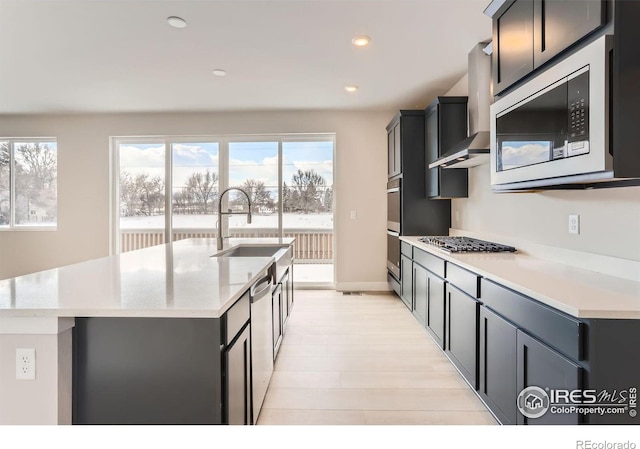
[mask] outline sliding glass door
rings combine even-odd
[[[252,223],[246,223],[247,199],[243,193],[233,189],[222,197],[222,210],[239,213],[224,216],[221,224],[224,237],[295,237],[296,282],[308,282],[319,286],[333,284],[334,235],[333,204],[333,169],[334,135],[285,135],[281,136],[226,136],[145,138],[115,138],[113,143],[116,179],[113,195],[117,218],[114,222],[114,252],[124,252],[187,238],[212,238],[217,236],[217,217],[220,194],[229,187],[241,189],[247,193],[251,201]]]

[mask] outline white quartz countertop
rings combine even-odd
[[[221,316],[262,274],[272,263],[273,257],[210,257],[218,252],[215,239],[190,239],[130,252],[0,281],[0,317],[199,317],[216,318]],[[294,243],[292,238],[231,239],[225,242],[225,248],[242,245],[286,246]]]
[[[640,283],[633,281],[546,260],[519,253],[473,253],[449,254],[433,246],[418,241],[418,237],[400,236],[401,240],[484,277],[578,318],[595,318],[640,319]]]

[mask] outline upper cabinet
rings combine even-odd
[[[604,0],[496,0],[485,10],[489,14],[493,13],[493,90],[495,96],[606,23],[606,9]]]
[[[495,95],[525,76],[533,70],[533,43],[534,39],[533,24],[533,0],[519,0],[512,3],[505,11],[493,17],[493,50],[492,69]]]
[[[399,120],[387,129],[388,137],[388,178],[401,174],[401,129],[400,122]]]
[[[534,68],[539,67],[550,59],[595,30],[606,23],[605,3],[601,0],[535,0],[534,5],[534,35],[533,58]]]
[[[429,169],[428,165],[439,158],[456,144],[467,137],[467,97],[436,97],[426,109],[425,124],[426,141],[425,145],[426,159],[426,196],[431,199],[439,199],[467,197],[468,193],[467,169],[444,169],[437,167]]]

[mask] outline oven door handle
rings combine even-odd
[[[400,236],[399,232],[391,231],[392,230],[387,230],[387,234],[393,236],[398,237]]]

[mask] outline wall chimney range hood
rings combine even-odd
[[[430,169],[435,167],[450,168],[467,168],[488,163],[489,159],[490,137],[489,131],[480,131],[468,137],[457,144],[438,159],[429,165]]]
[[[468,77],[469,136],[454,146],[438,159],[428,165],[429,169],[437,167],[448,168],[468,168],[488,163],[490,150],[489,114],[492,97],[491,92],[491,59],[485,49],[489,47],[486,42],[475,45],[468,56]]]

